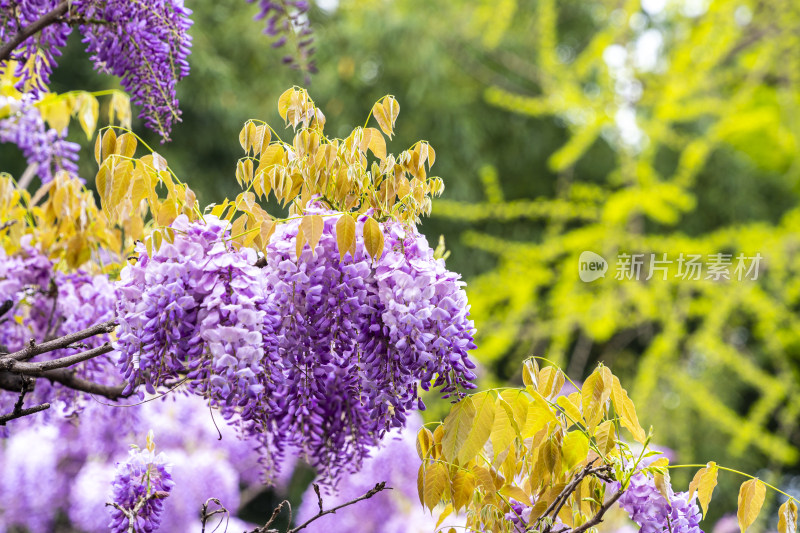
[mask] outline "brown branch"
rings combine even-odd
[[[41,377],[47,379],[52,382],[58,383],[74,390],[91,394],[102,396],[111,400],[115,400],[128,397],[133,393],[122,395],[126,385],[122,384],[113,386],[105,385],[87,380],[76,376],[70,369],[61,368],[47,371],[42,373]]]
[[[4,61],[10,59],[12,52],[27,39],[40,31],[46,27],[59,21],[60,17],[67,13],[69,6],[69,0],[62,0],[55,8],[27,26],[23,28],[6,43],[0,46],[0,61]]]
[[[15,409],[9,414],[0,416],[0,426],[4,426],[8,421],[30,415],[46,410],[50,408],[50,403],[44,403],[30,408],[20,409]]]
[[[251,531],[248,533],[277,533],[276,529],[268,529],[277,517],[281,510],[286,505],[289,509],[290,517],[289,521],[290,525],[285,533],[296,533],[304,529],[313,522],[319,518],[325,515],[334,513],[340,509],[370,498],[376,494],[384,490],[391,490],[391,487],[386,487],[386,482],[380,482],[362,496],[327,510],[323,510],[322,500],[318,486],[314,483],[314,489],[318,497],[319,512],[305,522],[295,528],[291,528],[291,506],[288,501],[284,500],[273,512],[266,524]]]
[[[574,529],[571,533],[581,533],[601,523],[604,515],[616,502],[621,497],[624,492],[624,488],[620,488],[608,501],[604,503],[598,511],[589,521]]]
[[[75,333],[70,334],[48,341],[36,344],[32,339],[27,346],[21,350],[6,355],[5,357],[19,361],[25,361],[34,357],[37,355],[68,347],[72,344],[100,334],[113,332],[117,325],[116,321],[107,321]]]
[[[69,367],[79,363],[111,352],[114,348],[110,343],[106,342],[102,346],[64,357],[46,361],[32,362],[34,363],[17,361],[9,357],[0,357],[0,371],[4,371],[31,376],[43,376],[46,371]]]

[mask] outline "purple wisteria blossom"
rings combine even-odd
[[[228,224],[207,216],[205,223],[191,223],[183,216],[174,221],[175,243],[166,243],[149,258],[143,246],[137,263],[124,268],[118,290],[119,345],[123,373],[131,385],[140,381],[152,392],[155,386],[187,377],[189,390],[206,398],[246,434],[260,440],[267,464],[280,459],[287,445],[295,449],[327,479],[334,481],[347,471],[354,471],[388,430],[404,425],[408,411],[423,407],[416,388],[440,387],[446,395],[458,394],[461,388],[473,388],[474,366],[466,354],[474,346],[465,293],[457,275],[448,271],[415,229],[397,223],[385,223],[386,247],[381,259],[373,261],[359,236],[354,253],[340,260],[334,229],[340,213],[311,209],[324,217],[323,233],[314,251],[307,244],[298,259],[295,241],[300,222],[296,219],[280,225],[270,241],[263,270],[253,266],[256,258],[251,250],[235,251],[229,242]],[[366,215],[356,225],[363,226]]]
[[[183,0],[72,0],[63,13],[40,31],[24,41],[11,52],[10,62],[0,62],[0,75],[13,63],[17,89],[38,100],[46,91],[49,79],[74,24],[78,24],[84,42],[97,70],[120,77],[123,87],[129,92],[134,103],[142,107],[140,116],[148,127],[167,139],[175,122],[179,120],[180,112],[176,95],[176,83],[189,74],[188,58],[192,41],[188,31],[192,23],[189,9],[184,6]],[[61,0],[0,0],[0,42],[7,42],[21,30],[62,6]]]
[[[76,175],[78,170],[77,162],[80,146],[65,139],[65,132],[60,132],[48,127],[35,104],[34,94],[24,94],[20,100],[0,96],[0,109],[7,107],[10,114],[0,120],[0,143],[13,143],[19,148],[29,165],[35,165],[37,173],[43,184],[51,181],[57,171],[66,171]]]
[[[23,242],[22,251],[10,256],[0,249],[0,295],[11,300],[13,305],[0,319],[0,344],[12,351],[20,350],[31,339],[40,342],[49,337],[55,337],[82,330],[115,317],[115,288],[105,275],[90,275],[80,270],[69,275],[53,269],[53,264],[41,252]],[[80,410],[86,403],[84,394],[44,379],[38,379],[33,390],[25,398],[30,404],[47,402],[55,403],[57,407],[40,414],[39,418],[49,418],[59,411],[70,413]],[[118,358],[112,353],[83,362],[75,368],[76,375],[84,379],[106,385],[115,385],[120,380],[112,362]],[[0,409],[8,413],[19,395],[15,392],[0,391]],[[39,360],[54,359],[75,353],[84,348],[72,348],[53,351],[40,356]],[[95,348],[110,340],[110,335],[104,334],[84,340],[86,347]]]
[[[273,48],[280,48],[285,46],[291,36],[297,49],[297,55],[287,54],[282,59],[283,63],[297,69],[312,73],[317,70],[311,57],[314,52],[312,30],[309,21],[308,12],[310,5],[309,0],[246,0],[251,3],[258,1],[260,11],[255,20],[266,20],[266,26],[263,32],[274,39]]]
[[[632,520],[640,526],[640,533],[703,533],[698,524],[702,516],[696,501],[696,495],[690,499],[687,492],[674,493],[671,487],[667,482],[668,498],[661,494],[656,487],[653,478],[639,472],[632,477],[629,486],[618,502],[621,508],[628,512]],[[614,483],[611,487],[615,490],[619,490],[619,483]]]
[[[144,449],[132,449],[126,461],[118,463],[113,484],[113,502],[115,506],[111,508],[111,521],[109,525],[111,533],[128,533],[130,525],[133,521],[135,533],[149,533],[159,529],[165,499],[169,494],[174,484],[170,473],[171,469],[163,453],[155,454],[151,445]]]

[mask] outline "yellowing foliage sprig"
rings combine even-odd
[[[580,533],[596,526],[628,488],[632,477],[640,473],[650,478],[664,498],[670,498],[669,469],[692,465],[669,465],[669,460],[649,447],[652,431],[647,435],[639,422],[634,405],[617,377],[600,364],[579,388],[573,384],[573,392],[565,390],[566,377],[558,366],[539,367],[535,359],[527,359],[523,367],[524,388],[482,391],[464,398],[454,405],[444,421],[431,430],[424,426],[417,434],[417,450],[422,463],[417,474],[420,504],[440,514],[439,524],[451,513],[465,512],[467,531],[517,532],[519,527],[506,518],[515,514],[511,499],[532,508],[525,530],[550,533],[559,521],[556,531]],[[742,484],[739,495],[738,518],[742,533],[754,523],[763,505],[766,488],[778,489],[746,474],[710,462],[698,471],[689,487],[689,498],[696,494],[705,516],[721,469],[751,478]],[[784,493],[789,499],[779,510],[779,533],[797,533],[797,500]],[[638,444],[629,444],[629,437]]]

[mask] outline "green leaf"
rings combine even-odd
[[[454,405],[443,423],[444,433],[442,441],[442,453],[444,458],[450,462],[455,462],[458,456],[459,451],[466,441],[468,436],[476,414],[476,410],[471,398],[466,397]]]

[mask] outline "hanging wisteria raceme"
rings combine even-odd
[[[78,169],[77,163],[80,146],[65,139],[65,132],[59,132],[52,128],[48,127],[35,103],[34,95],[30,93],[22,95],[21,100],[0,96],[0,109],[7,108],[9,113],[5,118],[0,119],[0,143],[13,143],[19,148],[29,165],[35,165],[37,173],[43,184],[51,181],[55,173],[61,170],[76,174]]]
[[[387,430],[403,425],[408,411],[422,406],[416,387],[438,386],[448,396],[472,385],[474,363],[466,355],[474,347],[466,297],[457,275],[448,271],[415,229],[388,221],[382,226],[387,239],[384,254],[374,261],[366,251],[361,230],[366,214],[359,219],[355,249],[340,259],[335,230],[340,213],[309,209],[324,220],[321,236],[313,251],[307,243],[297,258],[297,235],[301,222],[298,218],[280,225],[269,242],[264,269],[254,268],[255,254],[248,250],[234,251],[225,239],[229,237],[226,224],[212,217],[191,225],[183,215],[173,223],[174,243],[164,243],[150,258],[142,245],[138,262],[123,269],[118,291],[119,346],[124,377],[132,384],[142,380],[147,389],[188,376],[189,390],[204,396],[247,434],[261,440],[265,452],[279,456],[284,446],[293,445],[326,479],[335,480],[345,471],[356,469]]]
[[[76,14],[84,21],[102,21],[102,23],[87,22],[79,27],[96,69],[120,77],[122,85],[131,96],[132,101],[143,108],[140,116],[148,127],[161,135],[164,140],[168,139],[173,125],[180,117],[179,103],[176,94],[176,83],[189,74],[188,58],[192,41],[187,29],[193,24],[189,16],[192,11],[184,6],[183,0],[76,0],[73,4]]]
[[[185,7],[182,0],[73,0],[69,2],[58,0],[0,0],[0,42],[8,43],[26,27],[38,21],[47,20],[42,29],[23,41],[9,53],[9,58],[0,59],[0,76],[13,64],[17,88],[37,100],[46,92],[50,75],[74,25],[78,25],[84,42],[97,70],[120,77],[123,86],[131,95],[133,102],[142,107],[141,115],[147,126],[167,140],[175,122],[181,117],[175,90],[177,82],[188,74],[191,38],[188,34],[191,10]]]
[[[200,507],[208,498],[215,497],[232,513],[228,531],[237,532],[254,529],[233,516],[242,503],[240,489],[255,493],[259,490],[258,455],[252,443],[238,439],[233,428],[223,424],[217,427],[204,401],[197,396],[180,394],[176,391],[163,398],[131,407],[112,407],[93,401],[76,418],[53,417],[47,424],[38,419],[22,426],[15,425],[9,437],[0,443],[0,531],[28,531],[32,533],[50,533],[61,528],[89,533],[108,533],[111,508],[104,505],[112,500],[116,463],[127,459],[131,442],[141,442],[149,427],[154,431],[159,450],[163,452],[172,466],[170,474],[175,484],[164,501],[160,531],[200,533]],[[278,490],[284,491],[290,479],[286,476],[278,480]],[[214,521],[206,531],[213,530],[218,520]],[[291,475],[292,465],[287,463],[286,469]]]
[[[258,1],[260,10],[255,20],[266,20],[265,34],[275,39],[272,46],[276,48],[283,48],[291,38],[296,49],[297,56],[288,53],[282,58],[282,62],[294,68],[311,73],[317,71],[311,57],[314,53],[312,32],[308,15],[310,4],[308,0],[246,0],[251,3]]]

